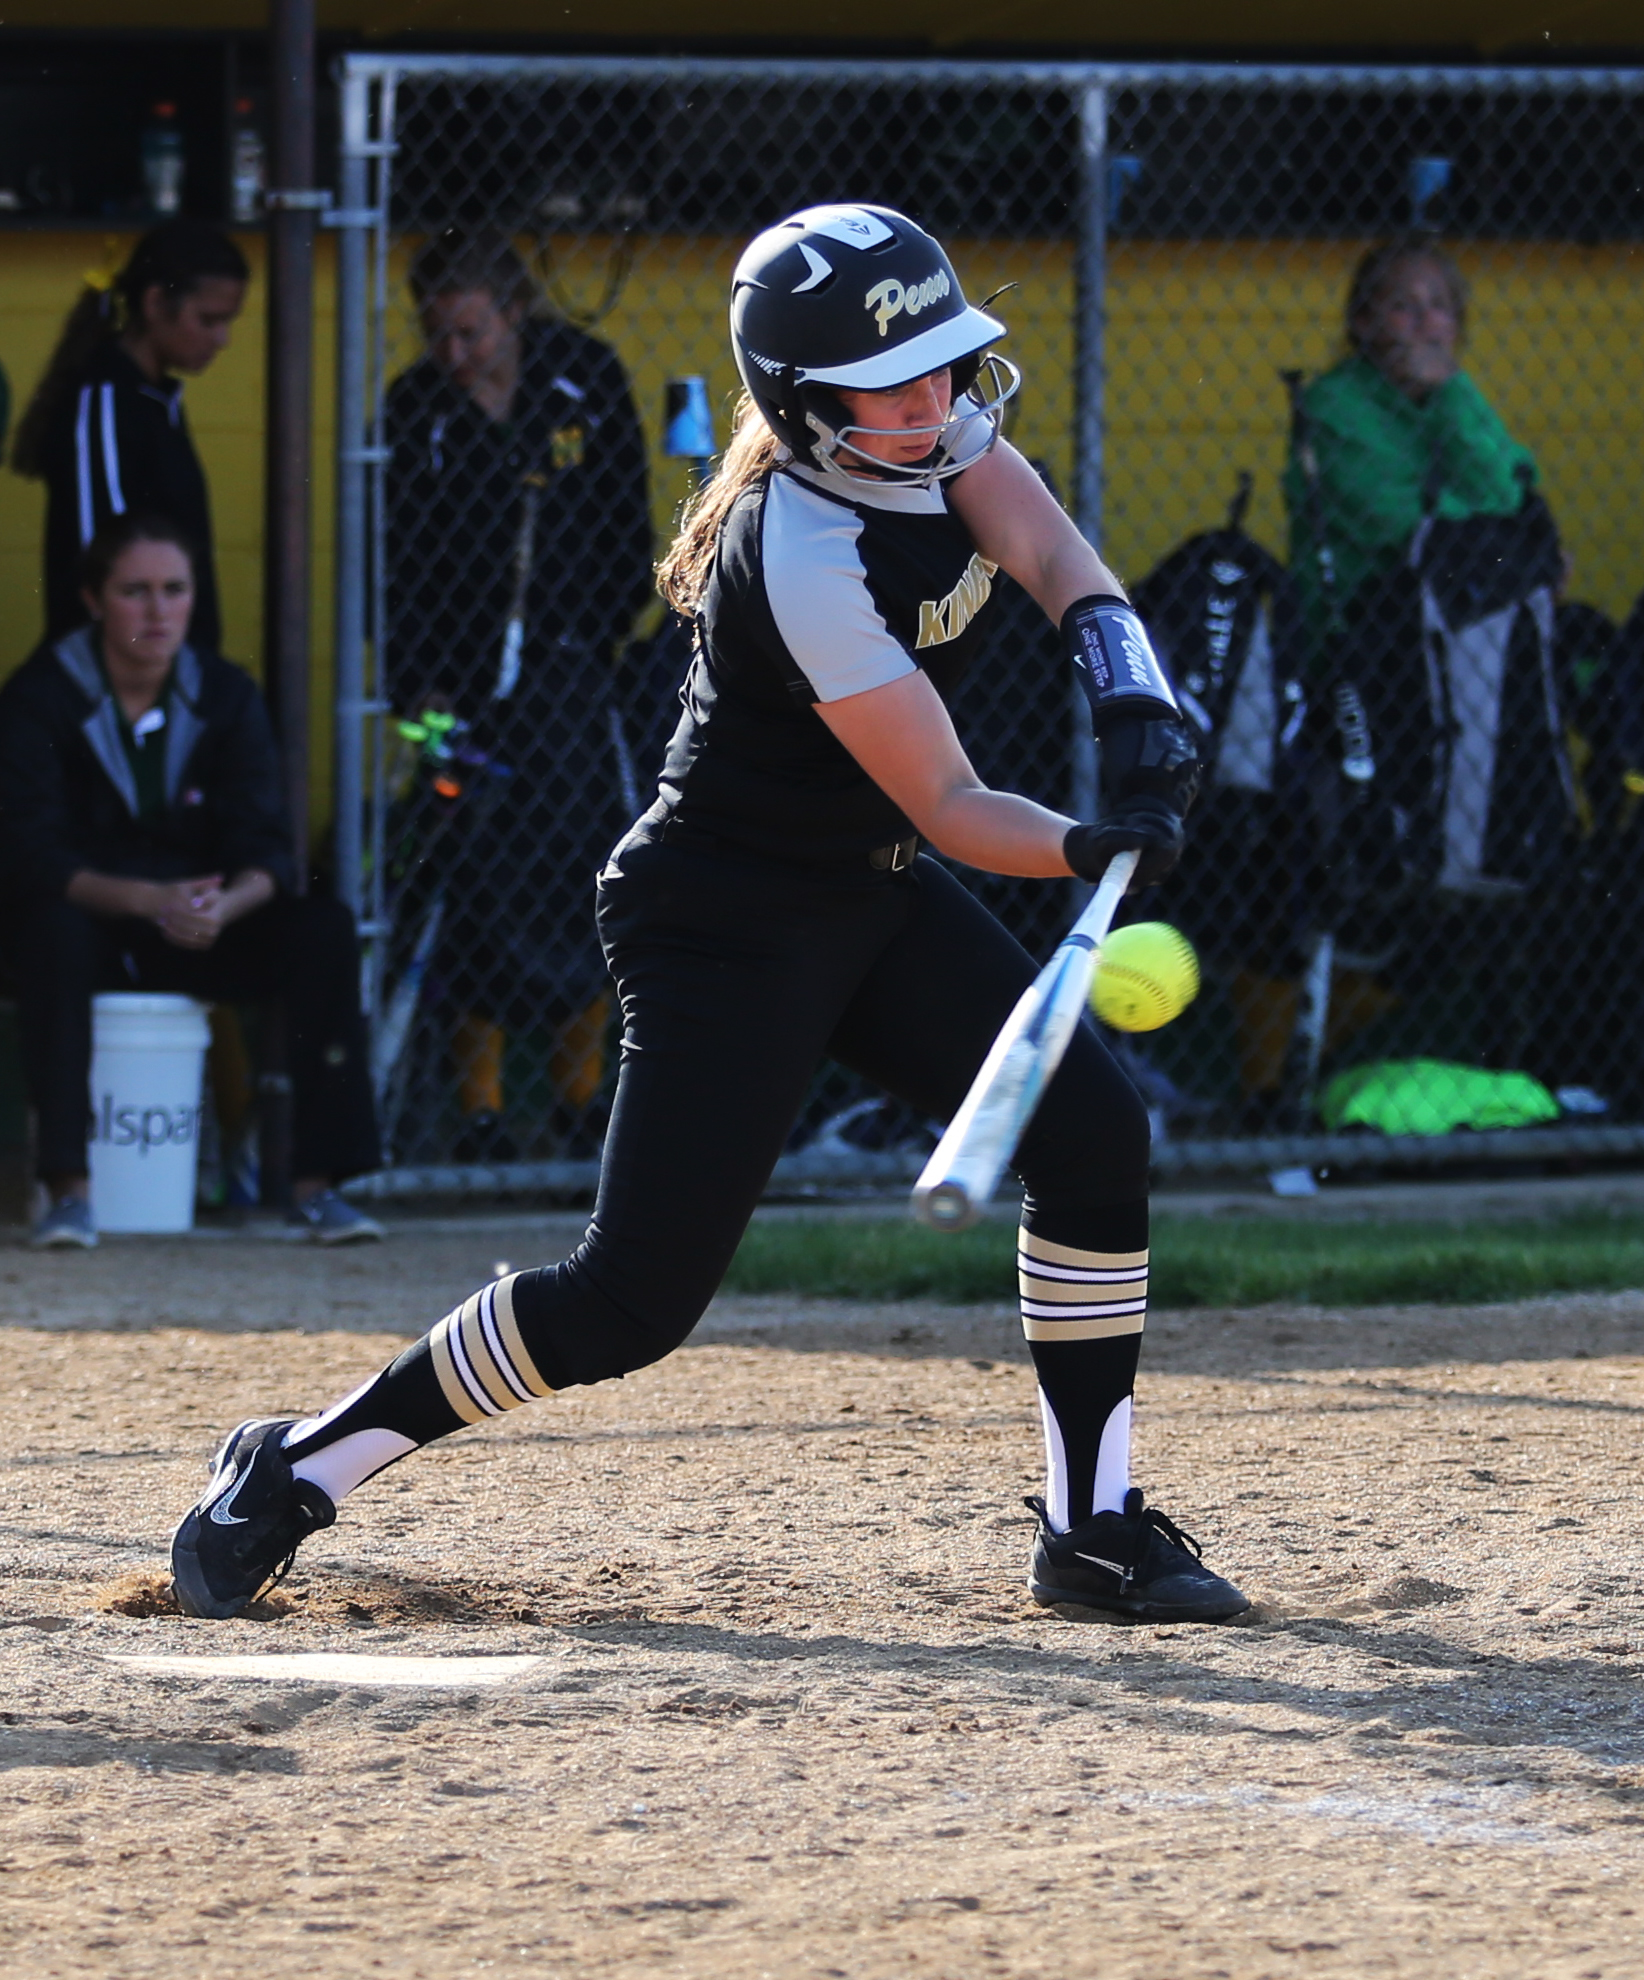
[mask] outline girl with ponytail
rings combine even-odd
[[[181,373],[198,374],[225,348],[244,300],[250,269],[232,239],[206,222],[182,217],[153,228],[140,239],[124,267],[112,278],[92,273],[66,319],[56,348],[17,426],[10,462],[16,473],[46,482],[48,496],[44,570],[48,638],[73,630],[86,617],[77,574],[85,545],[113,518],[138,511],[166,516],[196,545],[196,599],[189,637],[196,647],[215,652],[221,637],[207,486],[183,416]]]

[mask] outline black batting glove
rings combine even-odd
[[[1098,823],[1073,825],[1064,837],[1063,856],[1075,876],[1093,883],[1100,882],[1115,854],[1135,849],[1140,857],[1128,891],[1135,892],[1157,883],[1168,875],[1180,859],[1184,844],[1182,820],[1168,805],[1142,796],[1124,801]]]

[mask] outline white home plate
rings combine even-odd
[[[109,1660],[150,1673],[196,1677],[340,1683],[382,1686],[456,1687],[499,1684],[519,1676],[542,1661],[537,1655],[453,1656],[388,1656],[314,1652],[281,1654],[118,1654]]]

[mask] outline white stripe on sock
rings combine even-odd
[[[519,1375],[503,1340],[496,1320],[494,1284],[482,1289],[479,1307],[479,1321],[482,1338],[505,1385],[523,1403],[529,1403],[537,1399]]]
[[[1126,1493],[1130,1485],[1129,1463],[1133,1399],[1127,1395],[1114,1406],[1103,1429],[1098,1452],[1093,1489],[1092,1512],[1122,1512]]]
[[[1066,1451],[1059,1425],[1044,1390],[1040,1389],[1039,1396],[1046,1456],[1046,1485],[1044,1494],[1047,1512],[1047,1522],[1054,1533],[1065,1533],[1069,1528],[1069,1487]]]
[[[281,1448],[286,1449],[309,1438],[327,1427],[349,1409],[375,1385],[380,1377],[374,1373],[347,1396],[320,1415],[297,1422],[287,1431],[281,1441]]]
[[[400,1457],[418,1448],[416,1440],[384,1428],[369,1428],[349,1434],[292,1464],[293,1476],[314,1483],[337,1505],[364,1481]]]
[[[486,1415],[494,1416],[502,1413],[501,1406],[492,1400],[472,1364],[460,1322],[461,1308],[458,1313],[440,1324],[445,1329],[445,1340],[459,1379],[475,1405]]]

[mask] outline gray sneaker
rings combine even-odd
[[[323,1245],[382,1240],[385,1235],[383,1227],[332,1190],[324,1188],[292,1208],[286,1221]]]
[[[97,1247],[98,1239],[89,1202],[81,1198],[69,1196],[56,1200],[32,1227],[29,1243],[35,1249],[90,1249]]]

